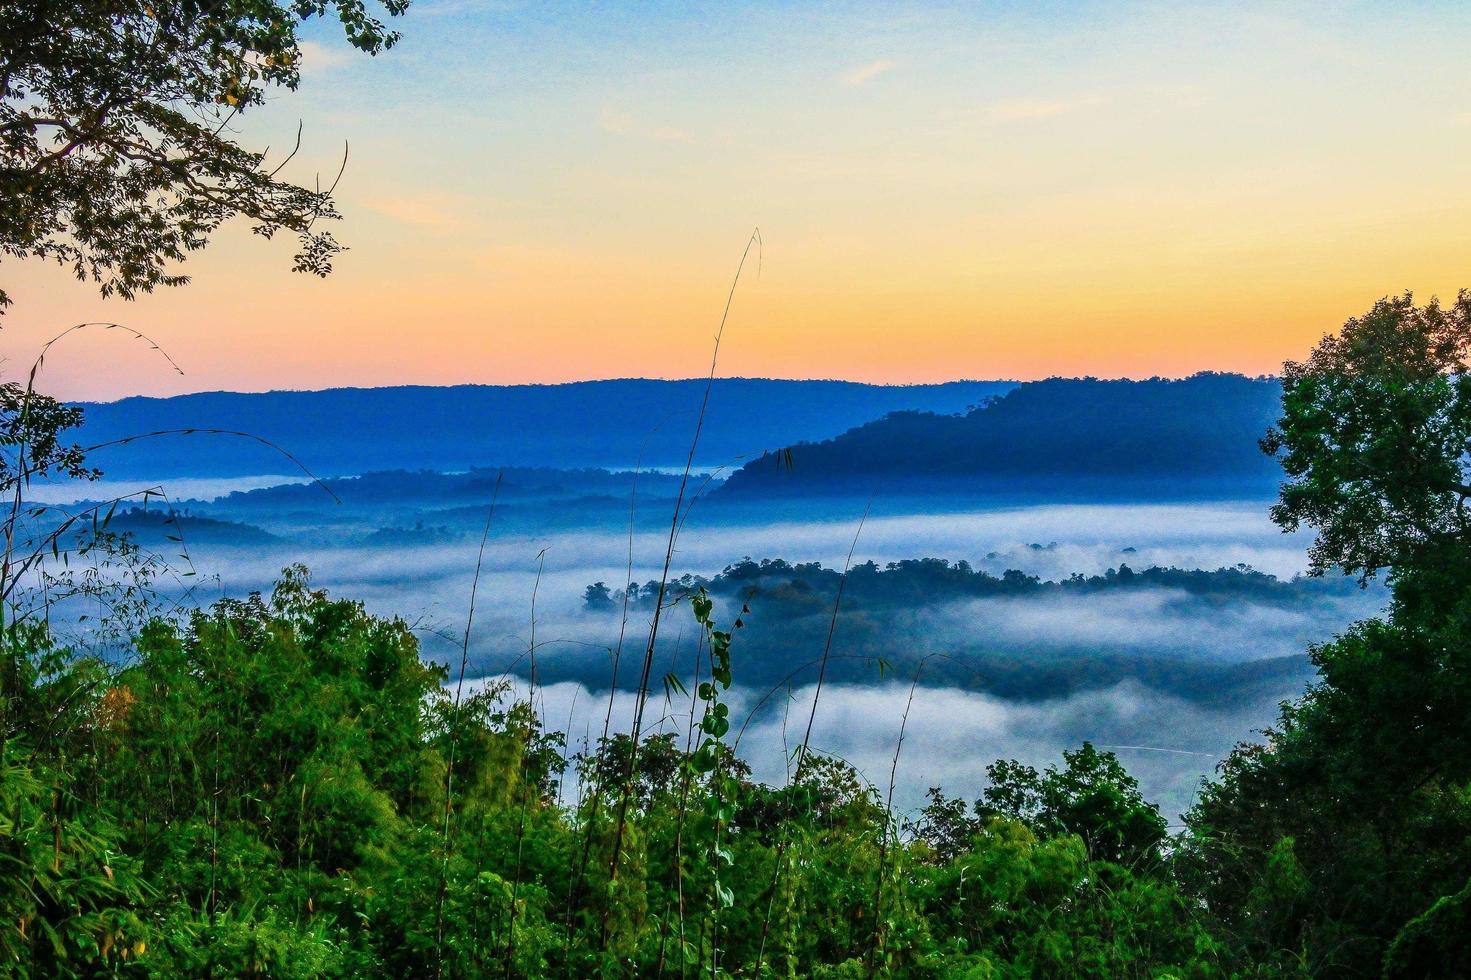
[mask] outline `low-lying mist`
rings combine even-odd
[[[748,555],[841,567],[851,547],[855,564],[940,556],[998,576],[1012,568],[1050,582],[1120,568],[1257,569],[1285,580],[1271,596],[1202,594],[1157,587],[970,597],[933,596],[888,607],[852,600],[839,616],[813,739],[815,747],[844,757],[884,788],[911,680],[923,664],[897,779],[897,803],[912,809],[932,784],[970,796],[983,784],[985,767],[1000,756],[1043,764],[1085,739],[1116,749],[1171,814],[1186,805],[1199,780],[1234,743],[1272,721],[1278,701],[1295,696],[1311,677],[1307,648],[1380,608],[1383,594],[1342,583],[1291,583],[1305,565],[1303,537],[1282,534],[1266,519],[1264,503],[1060,505],[869,517],[853,545],[865,501],[839,501],[777,523],[735,522],[717,510],[693,511],[678,540],[671,574],[711,577]],[[614,589],[659,578],[666,539],[651,523],[638,522],[630,542],[626,510],[621,520],[539,534],[492,524],[479,577],[475,623],[468,649],[468,675],[483,683],[505,678],[524,686],[534,667],[547,726],[568,730],[572,747],[599,732],[623,609],[591,610],[584,601],[586,587],[600,581]],[[317,585],[414,624],[428,657],[458,666],[480,539],[477,533],[452,535],[428,544],[368,544],[361,537],[317,544],[283,537],[255,546],[209,544],[190,550],[197,602],[266,589],[289,561],[308,564]],[[761,703],[741,741],[741,752],[762,779],[782,778],[784,716],[805,715],[831,616],[831,596],[817,592],[803,605],[757,593],[733,646],[741,714]],[[665,611],[652,676],[693,678],[696,627],[686,603]],[[635,602],[628,611],[613,717],[614,731],[627,727],[652,610]],[[728,626],[739,611],[731,597],[716,594],[718,621]],[[676,695],[662,724],[676,726],[688,706]]]
[[[1140,781],[1144,792],[1173,821],[1187,808],[1200,783],[1235,742],[1249,737],[1271,717],[1276,701],[1270,695],[1229,709],[1216,709],[1166,696],[1132,681],[1048,701],[1017,702],[975,692],[920,683],[909,706],[912,678],[863,685],[831,684],[823,687],[813,727],[812,750],[843,758],[885,796],[893,773],[895,808],[911,815],[923,805],[926,789],[937,786],[973,798],[985,783],[986,766],[1003,757],[1040,767],[1058,762],[1064,749],[1076,748],[1084,739],[1116,752]],[[801,741],[816,686],[809,684],[775,691],[737,689],[730,700],[738,754],[752,766],[754,777],[779,786],[787,777],[793,751]],[[598,741],[610,696],[568,681],[538,687],[535,704],[546,727],[566,733],[569,752],[580,752]],[[651,696],[646,732],[688,733],[689,696],[658,691]],[[613,694],[613,731],[626,730],[635,703],[632,691]],[[575,774],[569,767],[564,792],[569,800],[579,792]],[[523,680],[512,689],[523,698],[527,689]]]

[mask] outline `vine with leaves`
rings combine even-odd
[[[734,816],[734,803],[740,782],[733,774],[734,751],[723,740],[730,729],[729,704],[721,698],[734,684],[731,650],[732,631],[718,629],[714,617],[714,602],[703,588],[689,596],[694,616],[703,634],[709,654],[710,679],[697,684],[696,697],[701,704],[700,736],[695,751],[684,760],[692,781],[703,785],[704,795],[700,802],[703,813],[710,826],[710,843],[703,869],[709,881],[712,900],[708,928],[709,954],[700,956],[701,974],[712,977],[721,975],[719,965],[721,912],[734,904],[734,893],[722,879],[722,870],[733,866],[733,857],[723,838]],[[743,620],[736,618],[734,628],[740,628]]]

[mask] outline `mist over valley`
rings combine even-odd
[[[1306,649],[1383,606],[1383,592],[1344,578],[1307,578],[1304,535],[1283,535],[1269,520],[1260,453],[1215,453],[1212,445],[1250,443],[1276,396],[1272,383],[1206,376],[1181,382],[1051,382],[1010,388],[963,414],[906,414],[847,419],[833,441],[747,451],[745,468],[697,462],[684,491],[652,676],[693,683],[699,669],[687,595],[706,588],[721,623],[743,622],[733,644],[736,683],[754,740],[769,739],[777,718],[811,695],[825,648],[830,653],[817,732],[837,755],[878,753],[894,737],[892,707],[918,683],[920,716],[941,702],[949,705],[945,732],[917,724],[899,798],[915,806],[931,784],[967,791],[999,746],[1037,765],[1085,739],[1121,747],[1149,791],[1175,813],[1187,806],[1198,778],[1312,679]],[[389,469],[255,487],[225,481],[226,493],[182,500],[169,486],[208,487],[221,465],[205,453],[194,471],[156,482],[165,495],[125,505],[110,518],[116,529],[188,566],[194,601],[268,590],[286,565],[305,564],[317,585],[413,624],[426,656],[456,666],[463,651],[470,677],[540,684],[546,724],[564,727],[574,743],[611,689],[617,702],[635,691],[682,477],[680,467],[474,466],[459,471]],[[871,446],[897,424],[908,452],[884,470],[873,450],[846,455],[848,440]],[[1163,416],[1175,432],[1175,455],[1141,457],[1136,447],[1156,443]],[[937,465],[918,450],[931,431],[955,448]],[[681,729],[690,708],[675,699],[661,712],[659,727]],[[461,652],[477,558],[481,561],[475,625]],[[960,463],[966,443],[951,431],[962,423],[975,433],[973,462]],[[1196,402],[1194,414],[1161,416],[1160,400]],[[850,548],[853,554],[838,615],[832,616]],[[971,730],[974,759],[956,758]],[[223,416],[219,428],[233,428],[249,420]],[[328,458],[358,459],[349,445]]]

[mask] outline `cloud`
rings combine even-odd
[[[917,515],[875,515],[865,523],[853,560],[885,562],[920,557],[963,559],[997,573],[1013,567],[1051,580],[1074,573],[1097,574],[1126,562],[1137,570],[1154,565],[1212,569],[1243,563],[1286,578],[1304,570],[1309,534],[1285,535],[1267,518],[1262,502],[1227,502],[1210,504],[1052,505]],[[391,600],[394,610],[412,617],[438,601],[457,608],[468,591],[478,537],[450,544],[387,549],[344,546],[326,541],[296,540],[278,552],[258,548],[244,554],[206,553],[194,556],[208,565],[217,561],[233,589],[259,588],[295,556],[308,561],[322,585],[352,596],[367,590]],[[758,523],[703,522],[697,506],[678,543],[674,571],[712,575],[740,557],[777,557],[842,566],[864,507],[860,500],[841,521],[842,508],[826,503],[822,519],[804,513]],[[537,533],[506,531],[493,536],[485,557],[485,574],[506,576],[493,594],[523,610],[539,551],[546,550],[543,596],[554,595],[546,586],[563,580],[567,601],[575,605],[582,586],[596,580],[621,583],[628,558],[627,518],[620,514],[605,525]],[[654,523],[639,528],[633,543],[633,577],[642,582],[659,575],[667,530]]]
[[[463,224],[462,209],[455,201],[439,196],[418,195],[414,196],[376,196],[362,203],[365,207],[404,224],[426,228],[449,228]]]
[[[337,45],[329,46],[315,41],[305,40],[298,43],[302,59],[301,68],[302,73],[308,76],[322,74],[350,62],[353,56],[351,49]]]
[[[1021,98],[996,101],[981,108],[980,113],[983,117],[998,122],[1014,122],[1050,118],[1072,113],[1087,108],[1103,104],[1106,100],[1096,95],[1086,95],[1070,98],[1054,99]]]
[[[694,144],[695,140],[691,135],[684,131],[673,127],[658,127],[648,131],[649,137],[659,142],[677,142]]]
[[[1244,596],[1228,603],[1194,597],[1182,591],[1159,588],[1123,592],[974,599],[894,614],[889,621],[895,633],[917,637],[915,650],[991,649],[1039,654],[1085,650],[1099,654],[1142,657],[1146,655],[1233,662],[1302,655],[1311,643],[1322,641],[1354,619],[1378,612],[1379,598],[1373,593],[1356,593],[1346,597],[1321,596],[1310,605],[1279,606],[1255,602]]]
[[[469,14],[503,14],[515,12],[519,8],[519,4],[505,0],[418,0],[414,6],[414,17],[436,17]]]
[[[1035,704],[1008,702],[989,695],[944,688],[918,688],[906,722],[904,718],[909,691],[907,684],[864,686],[835,685],[824,689],[814,720],[812,747],[851,762],[869,781],[885,791],[901,725],[905,735],[896,776],[896,806],[910,813],[922,804],[925,789],[939,785],[952,794],[973,799],[985,785],[985,768],[996,760],[1014,758],[1038,767],[1060,762],[1061,753],[1088,740],[1096,744],[1145,746],[1171,752],[1121,751],[1120,756],[1141,781],[1144,792],[1172,816],[1184,809],[1200,780],[1235,742],[1272,718],[1274,705],[1263,703],[1241,712],[1216,713],[1164,696],[1130,681],[1111,688]],[[740,748],[760,779],[782,781],[784,717],[805,720],[811,710],[814,687],[804,687],[768,706],[752,720]],[[749,707],[743,703],[732,710],[743,723]]]
[[[879,59],[860,67],[850,70],[843,75],[843,79],[846,84],[854,86],[862,85],[876,77],[897,67],[897,62],[887,59]]]
[[[838,673],[852,677],[866,672],[854,658],[882,655],[895,664],[940,651],[975,669],[951,674],[1023,697],[1060,694],[1049,665],[1093,656],[1113,658],[1112,676],[1134,676],[1207,705],[1221,699],[1193,679],[1242,660],[1297,656],[1354,620],[1376,613],[1384,597],[1378,592],[1327,592],[1292,602],[1265,602],[1246,597],[1224,604],[1169,589],[963,600],[908,609],[848,610],[839,624],[839,643],[851,660]],[[1125,560],[1138,570],[1154,564],[1213,569],[1244,561],[1288,576],[1302,567],[1304,541],[1281,535],[1255,507],[1222,505],[1060,506],[942,515],[870,518],[854,559],[886,561],[924,556],[964,559],[995,572],[1014,567],[1055,580],[1077,571],[1094,575]],[[532,593],[536,590],[537,639],[544,676],[598,683],[608,677],[607,651],[617,638],[617,616],[590,616],[583,610],[583,589],[596,580],[615,588],[629,578],[626,527],[610,526],[537,533],[505,528],[492,537],[484,557],[471,660],[483,670],[510,669],[524,655],[531,635]],[[289,561],[305,560],[322,588],[364,601],[371,610],[460,634],[466,617],[479,537],[471,535],[434,545],[356,546],[265,522],[287,541],[246,549],[206,546],[192,551],[202,579],[216,572],[229,595],[265,588]],[[745,554],[840,566],[852,541],[852,522],[688,526],[677,548],[674,571],[711,575]],[[769,683],[802,663],[781,661],[792,648],[820,649],[828,621],[813,615],[781,625],[759,619],[748,635],[748,683]],[[658,577],[666,542],[661,531],[641,528],[634,536],[631,578],[642,583]],[[669,619],[659,659],[678,667],[685,617]],[[631,635],[644,636],[649,613],[642,609],[630,619]],[[426,634],[425,655],[444,658],[450,649]],[[995,655],[1024,658],[1015,672],[995,665]],[[1099,676],[1084,686],[1112,682]]]
[[[674,142],[692,144],[696,142],[693,136],[682,129],[666,126],[656,126],[652,127],[641,125],[633,114],[617,106],[607,105],[600,110],[596,123],[597,128],[605,132],[620,135],[641,137],[659,142]]]
[[[610,105],[603,107],[600,111],[596,122],[597,128],[606,132],[618,134],[626,134],[632,131],[634,124],[634,120],[631,114],[619,108]]]
[[[83,483],[78,481],[50,482],[36,481],[27,492],[28,499],[45,504],[74,504],[88,500],[109,500],[116,497],[137,496],[150,489],[162,488],[171,500],[211,500],[231,493],[287,484],[298,484],[310,482],[309,478],[299,474],[264,474],[256,476],[181,478],[172,478],[166,481],[143,479],[104,479]]]

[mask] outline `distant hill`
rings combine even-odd
[[[243,430],[279,444],[322,476],[346,475],[390,469],[458,470],[502,465],[631,468],[641,460],[646,467],[682,465],[706,382],[629,379],[546,385],[356,388],[258,393],[210,392],[166,398],[130,398],[115,402],[83,404],[87,421],[81,438],[89,445],[163,429],[208,428]],[[702,436],[699,462],[711,467],[728,464],[736,456],[830,436],[898,410],[956,414],[1016,386],[1010,382],[962,381],[929,385],[879,386],[851,382],[718,379]],[[103,451],[95,459],[110,476],[124,478],[228,477],[291,472],[293,467],[265,446],[237,438],[198,435],[163,437]]]
[[[254,525],[179,512],[156,505],[148,509],[135,507],[115,512],[105,526],[112,533],[130,535],[141,543],[154,548],[162,546],[164,542],[172,542],[185,548],[195,544],[260,545],[278,540],[275,536]]]
[[[721,496],[920,490],[956,486],[1006,485],[1040,487],[1085,484],[1165,490],[1175,485],[1194,494],[1271,488],[1280,477],[1278,465],[1258,449],[1257,440],[1279,415],[1281,391],[1278,381],[1223,374],[1203,374],[1182,380],[1053,379],[1021,384],[1003,396],[961,416],[908,411],[870,422],[822,442],[796,444],[790,450],[748,463],[719,490]]]
[[[635,473],[597,468],[565,469],[522,467],[476,468],[455,472],[388,470],[323,480],[331,494],[324,494],[323,488],[307,481],[229,493],[218,502],[231,510],[275,511],[330,505],[368,506],[411,501],[439,506],[470,504],[478,515],[492,496],[502,501],[546,500],[568,502],[596,494],[610,495],[624,501],[634,483]],[[636,475],[640,494],[672,497],[680,478],[666,473],[650,472]]]

